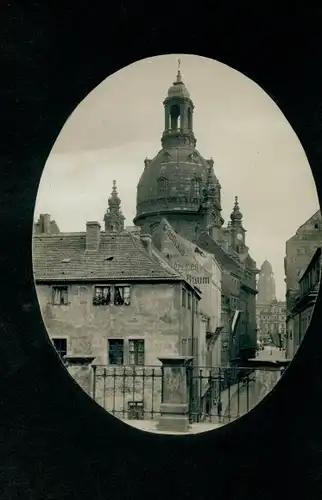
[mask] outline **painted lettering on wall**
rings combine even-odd
[[[186,277],[187,280],[190,284],[195,285],[201,285],[210,284],[210,278],[205,276],[193,276],[188,274]]]
[[[174,261],[173,264],[174,269],[180,272],[198,272],[199,268],[198,270],[199,267],[197,263],[183,263],[179,261]]]
[[[180,244],[177,239],[174,232],[171,229],[165,222],[163,228],[168,237],[180,254],[180,255],[184,256],[185,254],[185,250],[183,246],[183,245]]]

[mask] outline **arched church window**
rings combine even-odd
[[[189,107],[187,113],[188,129],[191,130],[192,130],[192,115],[191,110]]]
[[[176,104],[172,106],[171,105],[170,114],[170,122],[171,130],[176,130],[180,129],[181,123],[180,117],[181,119],[180,106]]]
[[[164,177],[162,177],[158,179],[158,192],[161,193],[165,193],[168,189],[168,179]]]
[[[192,193],[193,197],[200,197],[201,191],[201,183],[200,179],[196,178],[193,178],[191,181],[191,185]]]

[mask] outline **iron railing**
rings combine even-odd
[[[256,383],[256,377],[255,370],[248,368],[237,367],[193,368],[189,367],[188,381],[189,395],[189,412],[190,422],[210,422],[219,423],[223,421],[230,421],[237,418],[251,409],[251,392],[252,384]]]
[[[280,371],[265,368],[233,367],[205,367],[187,366],[187,387],[190,423],[201,422],[225,423],[235,420],[256,406],[274,386],[280,377]],[[160,405],[162,401],[162,392],[163,370],[162,366],[113,366],[95,365],[93,369],[93,398],[106,410],[122,419],[131,420],[148,420],[153,419],[160,414]]]
[[[93,367],[93,398],[106,410],[122,419],[140,420],[150,419],[154,419],[156,415],[160,414],[160,406],[162,398],[162,382],[163,370],[162,366],[111,366],[97,365]]]

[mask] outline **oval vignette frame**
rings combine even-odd
[[[261,404],[261,400],[259,403],[258,402],[248,411],[254,411],[254,410],[258,405],[259,404]],[[266,395],[262,401],[264,401],[266,400],[268,395]],[[260,87],[262,93],[265,94],[265,91]],[[62,130],[58,136],[58,140],[62,132]],[[241,415],[243,416],[237,417],[240,418],[245,417],[245,415]],[[239,71],[240,76],[244,76],[242,73],[241,75]],[[233,68],[228,68],[230,69],[234,71]],[[144,61],[138,61],[138,63],[139,63]],[[92,90],[95,91],[97,87]],[[290,127],[290,125],[288,122],[288,127]],[[46,328],[46,323],[44,320],[44,322]],[[113,77],[113,75],[112,75],[109,77]],[[210,432],[210,428],[209,430],[207,432]],[[85,99],[83,100],[86,100],[86,96]],[[76,110],[78,107],[77,105]],[[123,69],[128,69],[126,68],[125,68]],[[107,410],[105,411],[110,411],[108,410]],[[229,423],[231,423],[230,421]],[[203,431],[205,432],[207,431]],[[64,232],[63,233],[64,235]]]

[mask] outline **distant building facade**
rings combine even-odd
[[[275,300],[269,304],[257,304],[257,314],[258,336],[259,340],[263,341],[270,340],[279,347],[284,347],[284,342],[286,330],[286,302]]]
[[[287,311],[286,334],[286,343],[288,346],[288,352],[289,356],[293,356],[299,346],[299,341],[295,340],[294,346],[291,348],[290,340],[293,339],[294,330],[299,331],[300,326],[296,324],[299,319],[299,315],[293,315],[294,308],[301,294],[300,285],[300,279],[304,272],[307,268],[317,249],[322,246],[322,229],[321,212],[319,210],[303,224],[298,228],[296,232],[286,243],[286,255],[284,261],[285,278],[286,288],[286,307]]]
[[[203,158],[197,149],[193,126],[194,104],[178,70],[177,79],[169,89],[164,104],[164,129],[161,140],[161,149],[153,159],[146,158],[144,169],[137,187],[137,211],[134,223],[142,232],[151,234],[155,246],[159,249],[159,236],[158,231],[161,221],[165,218],[176,233],[206,252],[212,254],[222,270],[222,281],[221,314],[223,326],[222,339],[229,347],[229,357],[231,362],[241,363],[255,355],[257,337],[256,322],[256,276],[258,272],[255,261],[251,257],[246,242],[246,230],[243,224],[243,216],[240,210],[237,197],[227,227],[223,226],[224,221],[221,215],[221,187],[214,170],[214,162],[212,158],[208,159]]]
[[[261,267],[258,282],[258,291],[256,309],[258,335],[258,339],[262,341],[271,340],[277,346],[282,347],[284,342],[286,327],[286,303],[283,301],[276,301],[275,284],[275,280],[273,270],[271,265],[266,259]]]
[[[266,260],[265,260],[261,267],[260,272],[258,276],[258,284],[257,288],[258,292],[257,297],[257,303],[262,304],[269,304],[276,300],[275,284],[275,280],[274,275],[271,264]]]
[[[322,228],[321,213],[319,209],[314,215],[298,228],[296,232],[286,243],[286,255],[284,260],[284,264],[286,288],[286,293],[287,311],[291,310],[299,294],[299,277],[307,267],[317,248],[322,247]]]
[[[288,316],[288,327],[286,341],[286,351],[287,357],[291,359],[295,354],[299,346],[302,341],[310,323],[318,292],[320,286],[322,261],[321,254],[321,248],[318,248],[314,254],[309,264],[302,274],[299,279],[299,294]]]

